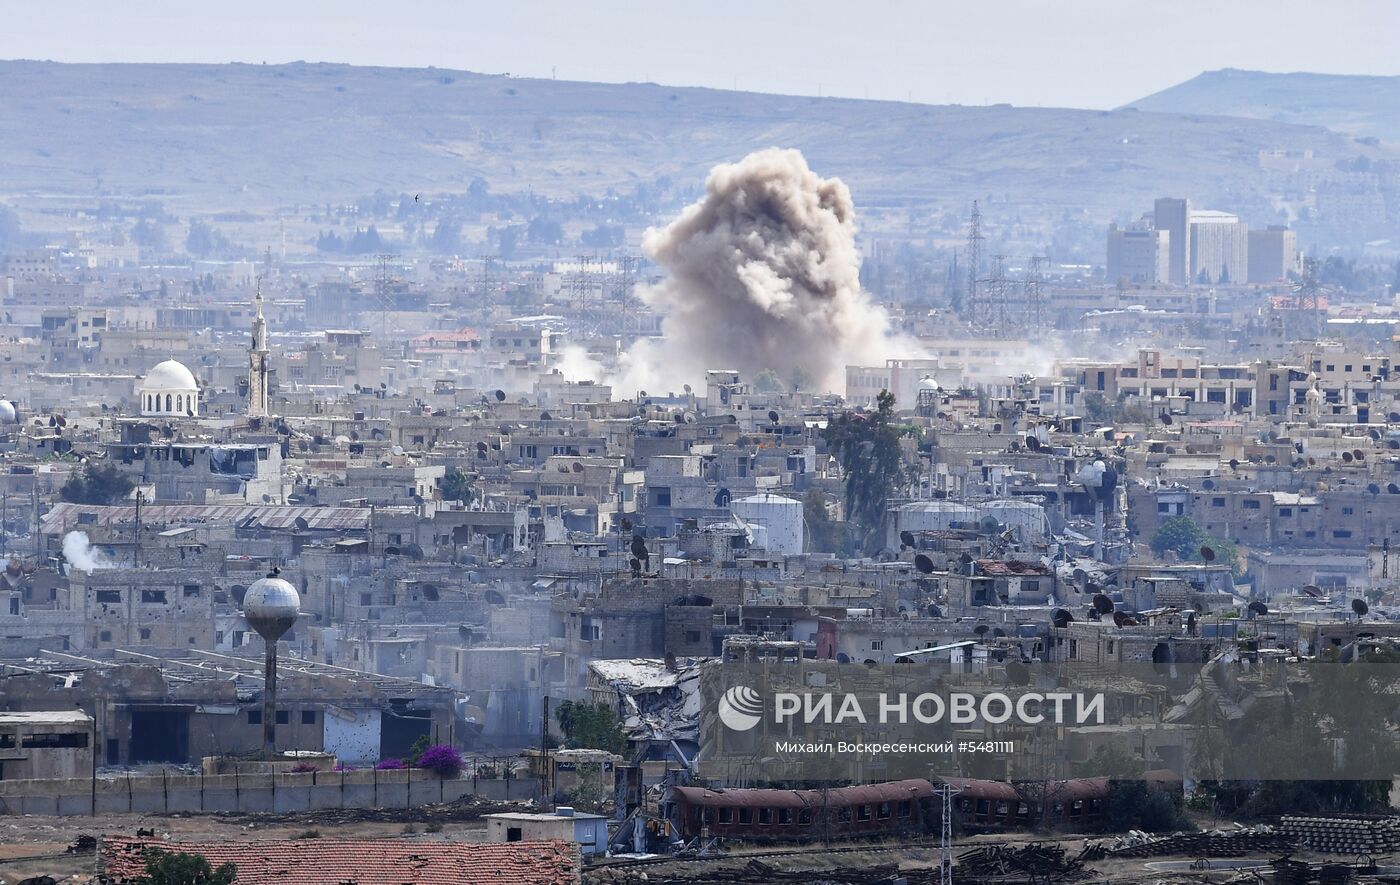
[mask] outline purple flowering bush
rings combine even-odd
[[[454,779],[460,776],[464,768],[465,763],[461,754],[452,745],[435,745],[426,749],[419,758],[418,765],[423,768],[433,771],[438,777],[445,779]]]
[[[378,764],[374,767],[378,770],[402,770],[408,767],[402,759],[394,758],[387,758],[378,762]]]

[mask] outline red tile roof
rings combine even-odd
[[[408,885],[486,885],[491,882],[512,885],[576,885],[581,878],[578,846],[558,840],[509,843],[479,843],[391,840],[306,840],[198,843],[171,842],[159,839],[104,836],[102,852],[107,875],[115,882],[125,882],[144,875],[147,849],[202,854],[214,868],[229,861],[237,866],[236,885]]]

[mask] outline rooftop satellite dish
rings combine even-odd
[[[683,412],[685,424],[695,424],[697,419],[695,412],[689,411]]]
[[[984,624],[980,624],[972,630],[974,634],[980,637],[985,636],[985,634],[989,632],[989,627]]]
[[[1127,626],[1131,626],[1136,625],[1136,621],[1125,613],[1116,611],[1113,614],[1113,620],[1116,626],[1120,628]]]
[[[303,516],[298,516],[294,518],[294,525],[297,530],[301,531],[305,531],[309,529],[309,523]]]
[[[506,398],[506,395],[504,391],[500,389],[494,391],[494,396],[497,402],[504,402]]]
[[[1213,479],[1208,478],[1202,481],[1202,487],[1207,490],[1213,490],[1215,487],[1215,483]]]
[[[1344,463],[1350,463],[1354,460],[1354,456],[1351,452],[1343,451],[1341,457]]]
[[[391,452],[395,455],[401,455],[405,454],[405,449],[400,445],[395,445],[391,448]]]
[[[1042,447],[1038,438],[1033,435],[1028,435],[1025,439],[1026,446],[1031,452],[1040,452]]]
[[[571,468],[574,473],[581,473],[585,472],[585,469],[581,462],[572,462]]]
[[[1256,616],[1263,616],[1268,614],[1268,608],[1266,604],[1259,600],[1254,600],[1249,603],[1248,610]]]
[[[1379,440],[1381,435],[1379,430],[1373,428],[1369,431],[1369,435],[1372,440]]]
[[[540,414],[540,421],[548,421],[552,420],[552,415],[547,411],[545,411]]]
[[[1387,485],[1387,492],[1390,494],[1400,494],[1400,486],[1393,482],[1392,482]]]
[[[915,556],[914,560],[914,564],[917,571],[923,574],[931,574],[934,570],[934,565],[932,560],[925,554],[920,553]]]
[[[1160,416],[1161,421],[1165,425],[1171,425],[1173,422],[1172,416],[1169,412],[1163,411]]]
[[[916,540],[914,535],[911,531],[905,530],[900,532],[900,541],[903,546],[909,548],[916,546]]]
[[[1109,597],[1099,592],[1092,599],[1092,603],[1095,611],[1102,615],[1110,613],[1114,611],[1114,604]]]
[[[1075,620],[1072,615],[1067,609],[1059,608],[1052,613],[1052,624],[1056,627],[1062,629]]]
[[[1199,551],[1201,558],[1206,562],[1213,562],[1216,558],[1216,551],[1208,545],[1202,545]]]
[[[684,384],[683,389],[684,393],[688,395],[693,393],[693,387],[689,384]]]
[[[1237,470],[1239,466],[1239,460],[1232,458],[1228,463],[1232,470]]]
[[[1374,483],[1370,483],[1367,487],[1368,492],[1369,492],[1373,495],[1378,495],[1380,492],[1380,488],[1378,484]]]
[[[779,423],[780,418],[779,413],[775,410],[768,410],[768,417],[771,423],[775,425]]]
[[[1351,607],[1354,613],[1359,617],[1363,617],[1369,613],[1369,605],[1364,599],[1356,598],[1351,601]]]
[[[685,417],[683,412],[677,412],[672,415],[674,424],[685,424]]]

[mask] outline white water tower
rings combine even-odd
[[[270,761],[275,753],[276,692],[277,680],[277,643],[292,626],[300,614],[300,597],[293,585],[278,576],[278,570],[274,569],[267,576],[253,583],[246,592],[243,603],[243,613],[246,620],[265,640],[265,682],[263,706],[264,757]]]

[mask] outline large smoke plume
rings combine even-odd
[[[623,390],[650,385],[676,389],[681,381],[697,381],[705,369],[736,369],[749,380],[767,368],[788,384],[800,379],[807,388],[842,391],[846,363],[877,364],[889,355],[888,318],[862,291],[859,279],[860,258],[855,245],[854,206],[847,186],[838,179],[823,179],[810,170],[800,151],[772,149],[752,153],[737,163],[717,166],[708,177],[705,195],[665,228],[648,230],[642,246],[648,256],[669,272],[666,280],[642,294],[664,316],[662,340],[643,340],[626,355]]]

